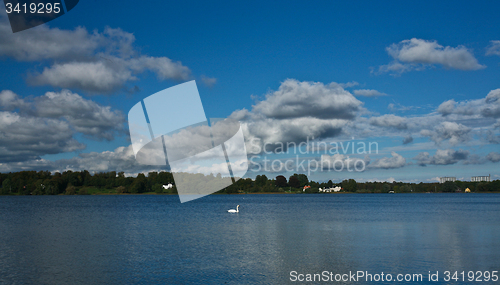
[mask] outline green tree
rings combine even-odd
[[[330,180],[328,181],[326,186],[328,186],[328,188],[332,188],[333,187],[333,183],[332,180]]]
[[[122,186],[120,186],[116,188],[116,192],[119,194],[126,193],[127,191],[126,192],[126,187]]]
[[[341,184],[341,188],[342,187],[344,191],[351,192],[356,192],[357,190],[357,184],[355,180],[354,179],[351,179],[347,180],[343,180]]]
[[[295,174],[292,176],[295,176],[299,181],[300,187],[303,187],[309,184],[309,181],[307,175],[303,174]]]
[[[485,182],[480,182],[477,186],[477,191],[479,192],[483,192],[492,191],[494,190],[490,189],[491,183]]]
[[[5,179],[2,183],[2,189],[1,194],[6,195],[6,194],[10,194],[12,190],[12,187],[10,179]]]
[[[383,192],[387,193],[387,192],[391,191],[391,185],[387,183],[383,183],[382,190],[383,188]]]
[[[276,177],[275,184],[278,187],[287,187],[288,185],[287,186],[287,181],[285,177],[281,175],[280,175]]]
[[[164,189],[163,190],[163,185],[159,184],[154,184],[152,188],[153,191],[157,194],[162,194]]]
[[[457,190],[457,186],[455,182],[449,181],[447,181],[441,185],[441,191],[444,192],[455,192]]]
[[[65,194],[68,195],[75,195],[76,193],[76,189],[73,185],[69,184],[65,191]]]
[[[257,175],[255,181],[255,185],[259,187],[261,187],[265,186],[268,180],[267,176],[265,175]]]
[[[288,183],[290,187],[295,188],[300,188],[300,183],[299,179],[295,176],[293,175],[291,176],[290,177]]]
[[[147,180],[144,174],[143,173],[139,173],[134,181],[131,186],[130,192],[133,193],[141,193],[146,192]]]
[[[88,192],[86,188],[81,188],[80,190],[79,188],[78,194],[81,195],[88,195]]]

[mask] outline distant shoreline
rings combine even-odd
[[[270,194],[274,195],[279,194],[279,195],[286,194],[299,195],[303,194],[326,195],[335,195],[358,194],[422,194],[500,194],[500,191],[490,191],[486,192],[472,192],[468,193],[462,192],[405,192],[393,193],[371,192],[348,192],[326,193],[311,193],[289,192],[260,192],[238,193],[213,193],[209,195],[265,195]],[[51,195],[47,194],[37,195],[26,195],[14,193],[15,194],[0,194],[0,198],[2,196],[97,196],[104,195],[102,196],[113,195],[133,196],[136,195],[179,195],[175,193],[157,193],[153,192],[139,193],[97,193],[87,194],[79,194],[71,195],[63,194]]]

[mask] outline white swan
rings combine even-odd
[[[229,213],[238,213],[239,211],[239,205],[237,205],[236,209],[237,210],[233,209],[228,210]]]

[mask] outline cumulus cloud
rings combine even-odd
[[[377,160],[370,165],[370,167],[377,168],[389,169],[398,168],[405,166],[406,162],[405,158],[399,154],[393,151],[391,153],[391,157],[385,157]]]
[[[160,166],[154,166],[141,164],[136,161],[132,146],[119,147],[112,151],[82,153],[70,159],[61,159],[53,161],[42,159],[33,159],[24,161],[5,163],[0,163],[0,172],[13,172],[25,170],[47,170],[52,172],[75,171],[87,170],[92,173],[99,172],[107,172],[111,171],[124,172],[126,176],[135,176],[139,173],[147,173],[153,171],[177,171],[166,165]],[[193,168],[187,169],[189,173],[196,172],[202,173],[206,175],[220,173],[227,173],[227,164],[224,162],[219,164],[215,164],[208,166],[197,165]],[[235,173],[240,173],[246,169],[246,163],[238,163],[238,161],[231,164]],[[186,169],[181,170],[186,171]]]
[[[65,88],[76,88],[93,92],[110,92],[120,87],[129,80],[136,80],[137,78],[132,75],[131,71],[121,66],[111,65],[104,62],[70,62],[72,63],[55,64],[49,68],[46,67],[41,74],[31,76],[28,82],[34,85],[50,85]]]
[[[440,104],[437,110],[440,113],[444,115],[448,115],[454,112],[455,110],[456,102],[452,99],[451,99]]]
[[[79,27],[72,30],[62,30],[44,25],[27,30],[22,33],[11,33],[8,22],[4,19],[0,19],[0,56],[10,57],[20,61],[42,61],[51,65],[45,66],[41,72],[35,72],[28,75],[28,82],[35,85],[48,85],[65,88],[74,88],[95,93],[103,92],[108,93],[121,88],[128,82],[138,80],[137,75],[149,71],[155,73],[160,80],[169,79],[183,81],[189,79],[191,72],[189,68],[166,57],[154,57],[140,54],[134,46],[135,36],[120,29],[107,28],[102,32],[95,31],[91,34],[84,27]]]
[[[423,129],[420,133],[423,136],[429,137],[438,144],[445,140],[449,139],[450,144],[455,145],[470,140],[470,133],[471,129],[461,124],[454,122],[443,122],[438,125],[432,130]]]
[[[486,159],[492,162],[499,162],[500,160],[500,153],[496,152],[490,152],[486,157]]]
[[[420,107],[412,106],[405,106],[398,103],[397,104],[391,103],[389,103],[387,108],[392,111],[407,111],[415,109],[417,109]]]
[[[491,42],[490,40],[490,45],[488,46],[486,51],[486,55],[496,55],[500,56],[500,40],[492,40]]]
[[[392,62],[388,64],[380,66],[378,70],[378,73],[390,73],[391,75],[398,76],[403,73],[408,72],[414,70],[421,70],[425,69],[424,67],[415,65],[416,64],[403,64],[399,62]]]
[[[385,127],[394,128],[402,130],[408,128],[406,118],[401,117],[393,115],[394,114],[388,114],[378,117],[374,117],[370,118],[370,124],[376,126],[381,127]]]
[[[479,64],[477,60],[472,53],[464,46],[453,47],[440,45],[435,41],[431,41],[415,38],[408,40],[404,40],[399,43],[387,47],[386,50],[390,56],[394,59],[394,62],[379,67],[379,72],[389,72],[396,75],[413,70],[421,70],[433,65],[438,64],[448,69],[471,70],[476,70],[485,68],[486,66]]]
[[[86,146],[73,138],[76,133],[80,133],[90,138],[112,140],[115,134],[123,131],[124,117],[121,112],[112,110],[108,107],[97,104],[67,90],[63,90],[59,93],[49,92],[42,96],[24,99],[11,91],[1,91],[0,93],[0,115],[0,161],[25,161],[39,158],[44,155],[83,150]]]
[[[500,87],[499,89],[491,90],[485,98],[481,99],[464,101],[460,102],[455,102],[454,99],[446,101],[439,105],[437,112],[441,113],[444,117],[452,114],[464,116],[480,116],[492,118],[500,118]]]
[[[44,159],[33,159],[22,161],[0,164],[0,172],[13,172],[25,170],[47,170],[53,172],[61,172],[69,170],[76,171],[87,170],[92,173],[99,172],[107,172],[111,171],[124,172],[128,176],[135,176],[139,173],[146,173],[150,171],[169,171],[169,167],[150,166],[137,163],[131,146],[126,147],[119,147],[112,151],[84,153],[69,159],[63,159],[52,161]]]
[[[337,83],[325,84],[318,82],[302,82],[292,79],[288,79],[282,83],[278,90],[269,92],[265,100],[257,102],[250,111],[245,109],[234,111],[230,118],[244,122],[245,137],[249,141],[257,139],[261,145],[267,143],[290,142],[299,142],[308,139],[318,139],[337,136],[341,133],[343,128],[356,117],[357,113],[362,110],[362,102],[356,99],[352,94],[345,90]]]
[[[359,90],[354,90],[354,95],[359,96],[370,97],[387,96],[387,94],[380,92],[376,90],[370,89],[357,89]]]
[[[340,86],[343,88],[348,88],[353,87],[359,85],[359,83],[355,81],[350,81],[352,82],[343,83],[339,83],[339,87]]]
[[[486,162],[484,157],[482,157],[476,154],[470,154],[467,159],[468,160],[464,160],[463,163],[465,165],[475,165],[482,164]]]
[[[0,111],[0,161],[5,162],[22,161],[39,158],[39,156],[47,154],[55,154],[63,152],[68,152],[85,149],[84,145],[76,141],[73,137],[73,132],[70,127],[69,123],[60,120],[27,116],[22,116],[17,113],[4,111]]]
[[[125,120],[124,115],[119,111],[113,110],[108,106],[101,106],[93,101],[82,98],[80,95],[73,93],[68,90],[63,90],[60,92],[47,92],[45,95],[35,98],[34,103],[35,113],[37,117],[52,118],[63,118],[78,132],[86,135],[95,139],[101,139],[112,140],[115,133],[123,130],[123,124]]]
[[[450,149],[442,150],[438,149],[433,157],[427,152],[422,152],[412,159],[417,160],[418,164],[422,166],[431,165],[447,165],[454,164],[460,161],[468,159],[469,152],[464,150],[460,150],[454,151],[456,150]]]
[[[78,58],[92,55],[99,46],[102,36],[96,33],[90,33],[84,28],[78,27],[73,30],[63,30],[56,28],[50,28],[46,25],[42,25],[19,33],[13,33],[6,18],[1,17],[0,20],[0,56],[4,56],[11,57],[20,61],[34,61],[51,59],[55,59],[59,60],[64,59]]]
[[[490,90],[484,98],[480,99],[460,101],[448,100],[442,103],[438,108],[430,107],[431,112],[415,115],[396,115],[390,114],[379,116],[366,113],[362,113],[352,122],[342,129],[342,134],[359,138],[388,137],[403,137],[403,144],[408,144],[418,137],[425,137],[439,145],[443,143],[456,146],[465,143],[478,143],[474,139],[479,138],[484,143],[497,143],[498,135],[495,129],[500,126],[500,89]],[[416,109],[420,107],[409,107],[399,106],[395,103],[388,106],[392,111]]]
[[[311,117],[325,119],[353,119],[363,103],[358,100],[351,94],[336,83],[326,85],[320,82],[302,82],[292,79],[287,79],[282,83],[277,91],[271,92],[266,95],[266,99],[257,103],[253,108],[253,112],[261,114],[269,118],[283,119],[305,117]]]
[[[248,141],[252,141],[254,145],[257,144],[262,150],[264,144],[271,144],[270,147],[277,143],[296,142],[306,141],[308,137],[311,140],[338,136],[347,122],[344,120],[337,120],[333,119],[329,120],[307,117],[298,118],[279,120],[267,118],[263,119],[252,120],[244,122],[245,137]],[[273,149],[268,149],[266,150],[270,151]]]
[[[170,59],[166,57],[160,57],[140,56],[140,57],[131,59],[124,64],[137,73],[141,73],[147,70],[153,71],[157,74],[158,78],[163,80],[167,79],[184,80],[188,80],[191,72],[190,69],[185,66],[183,66],[181,62],[174,62]]]
[[[201,78],[202,82],[207,86],[209,87],[213,87],[217,82],[217,79],[215,78],[211,78],[204,75],[202,75]]]
[[[482,109],[482,114],[487,117],[500,118],[500,88],[496,89],[489,92],[485,99],[485,103],[487,104],[483,110]]]
[[[405,136],[403,140],[403,144],[406,144],[404,145],[412,143],[414,139],[413,138],[411,135],[407,135],[409,136]]]
[[[492,130],[488,130],[486,133],[485,137],[484,137],[487,142],[493,144],[500,144],[500,136],[495,135],[495,134]]]
[[[25,106],[25,102],[16,94],[10,90],[4,90],[0,92],[0,108],[3,110],[11,110],[23,107]]]

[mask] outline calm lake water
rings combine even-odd
[[[92,196],[44,196],[0,197],[0,284],[292,284],[290,272],[295,270],[299,274],[330,272],[343,274],[358,271],[366,271],[371,274],[390,273],[395,279],[397,274],[423,274],[425,280],[416,284],[474,284],[470,282],[443,281],[445,271],[500,271],[500,194],[354,194],[350,195],[213,195],[181,205],[177,196],[166,195]],[[429,271],[439,273],[439,281],[430,283],[427,279]],[[241,204],[239,214],[228,214],[227,209],[234,208]],[[476,284],[498,284],[498,282],[482,282]],[[393,284],[399,282],[377,282],[381,284]]]

